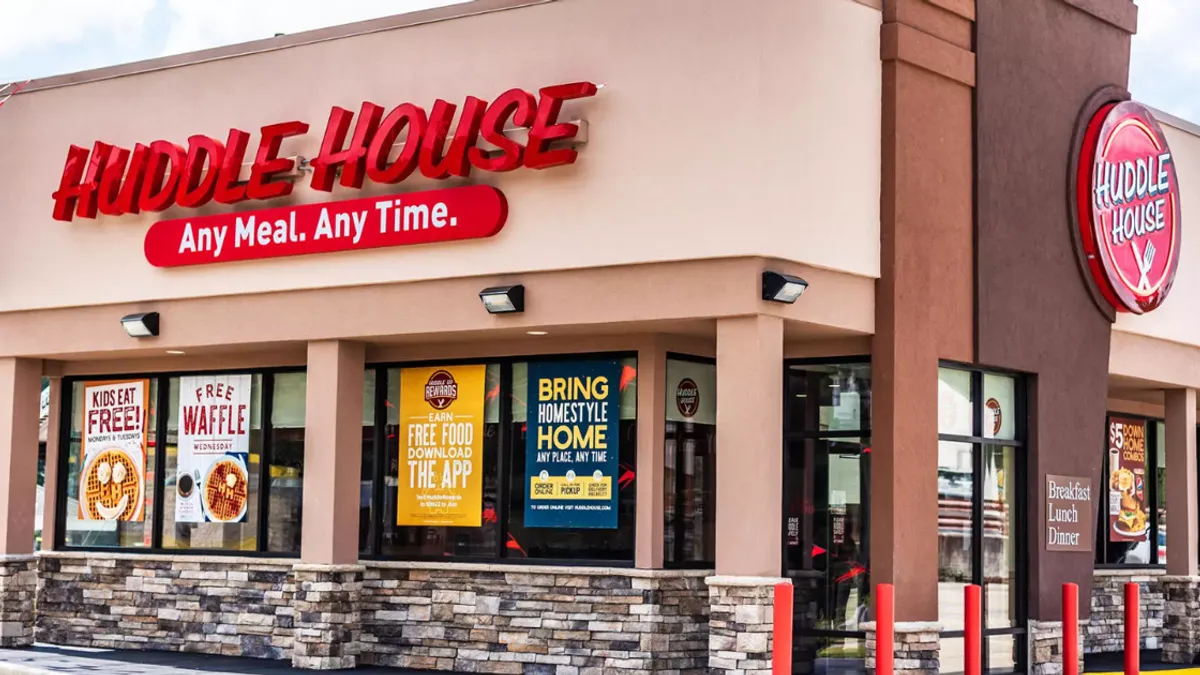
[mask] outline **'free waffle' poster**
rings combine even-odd
[[[175,522],[217,522],[236,523],[245,522],[248,508],[249,482],[250,411],[253,375],[196,376],[180,377],[178,418],[177,471],[175,478]]]
[[[140,522],[144,520],[145,486],[146,430],[149,389],[149,380],[99,383],[84,385],[83,460],[80,478],[79,518],[85,520]]]

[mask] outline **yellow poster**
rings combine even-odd
[[[482,454],[486,365],[459,366],[403,369],[400,375],[399,479],[397,524],[403,526],[435,526],[480,527],[481,523],[483,466]]]

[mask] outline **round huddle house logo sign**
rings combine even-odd
[[[1172,153],[1161,129],[1149,110],[1134,101],[1107,104],[1094,116],[1085,131],[1079,165],[1077,200],[1080,233],[1088,268],[1106,300],[1119,311],[1141,314],[1154,310],[1162,303],[1171,288],[1179,262],[1181,237],[1179,185]]]

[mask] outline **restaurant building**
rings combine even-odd
[[[1196,388],[1200,386],[1200,247],[1182,235],[1182,214],[1200,206],[1200,128],[1128,101],[1128,60],[1137,7],[1123,0],[804,0],[476,0],[449,7],[31,82],[0,108],[0,644],[188,651],[287,660],[309,670],[374,665],[491,673],[769,672],[775,582],[793,581],[795,672],[859,672],[873,665],[872,588],[895,584],[898,670],[917,673],[963,671],[964,585],[984,586],[985,667],[991,672],[1053,673],[1061,661],[1061,583],[1080,584],[1085,652],[1120,651],[1120,584],[1143,583],[1145,647],[1186,663],[1200,654]],[[47,377],[44,508],[36,510],[40,388]]]

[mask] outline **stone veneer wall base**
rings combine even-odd
[[[728,673],[739,675],[769,675],[772,670],[774,604],[774,585],[788,579],[765,577],[712,576],[708,578],[710,612],[708,630],[708,672],[713,674]]]
[[[1063,621],[1044,621],[1030,620],[1028,626],[1030,641],[1030,672],[1034,675],[1060,675],[1064,672],[1063,663]],[[1087,622],[1081,620],[1077,631],[1078,653],[1078,673],[1084,673],[1084,654],[1083,647],[1085,639]]]
[[[360,649],[361,616],[359,611],[365,568],[360,565],[311,565],[301,564],[295,566],[294,621],[295,631],[292,658],[293,667],[311,670],[336,670],[357,668]]]
[[[1162,656],[1163,662],[1190,665],[1200,661],[1200,576],[1164,576],[1159,579],[1165,598],[1165,618],[1163,630]]]
[[[362,604],[361,663],[406,668],[521,675],[603,675],[609,673],[644,675],[655,673],[698,675],[707,671],[709,604],[702,571],[686,571],[464,564],[402,563],[368,563],[363,584]]]
[[[290,659],[294,636],[292,562],[226,557],[194,557],[62,552],[41,553],[38,560],[36,635],[38,642],[107,649],[177,651],[274,659]]]
[[[47,552],[38,557],[36,636],[41,642],[99,648],[196,652],[287,660],[305,669],[333,669],[369,665],[521,675],[650,675],[700,675],[708,670],[710,592],[703,579],[712,572],[544,566],[376,562],[346,566],[315,566],[267,559],[65,552]],[[769,668],[770,606],[753,615],[768,622],[734,641]],[[33,583],[32,560],[10,562],[12,583]],[[33,620],[32,614],[13,612],[11,621]],[[28,602],[19,603],[24,613],[32,606],[32,592]],[[31,642],[32,632],[14,643]]]
[[[895,622],[894,627],[894,672],[899,675],[936,675],[940,672],[941,625],[935,622]],[[866,634],[866,668],[870,673],[875,671],[877,654],[876,625],[873,621],[861,625]]]
[[[35,623],[34,611],[37,584],[36,557],[30,556],[0,556],[0,648],[17,648],[28,647],[34,645]]]
[[[1160,580],[1166,572],[1160,568],[1121,569],[1117,568],[1094,569],[1090,619],[1086,627],[1085,650],[1087,654],[1098,653],[1123,652],[1124,648],[1124,585],[1129,582],[1140,584],[1140,608],[1141,614],[1140,635],[1143,649],[1154,650],[1162,647],[1165,600]]]

